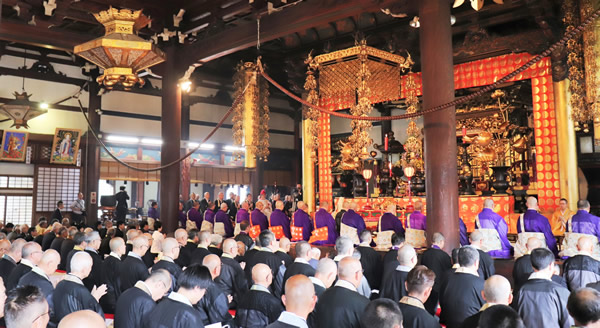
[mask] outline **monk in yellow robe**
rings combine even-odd
[[[550,222],[552,229],[553,234],[556,236],[560,236],[564,235],[566,225],[568,221],[575,213],[568,208],[568,203],[566,199],[562,198],[559,202],[559,207],[553,214]]]

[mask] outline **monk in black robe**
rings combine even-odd
[[[239,327],[254,328],[264,327],[276,321],[281,312],[284,310],[280,300],[273,295],[269,289],[272,282],[272,275],[269,267],[265,264],[260,263],[255,265],[252,271],[252,280],[255,282],[247,293],[244,294],[238,303],[237,310],[235,318],[235,322]]]
[[[384,255],[383,262],[383,275],[389,272],[394,270],[399,264],[397,260],[397,251],[403,246],[405,241],[404,236],[394,233],[391,239],[392,246],[388,252]]]
[[[144,281],[138,281],[134,286],[123,293],[119,298],[116,305],[116,310],[114,314],[114,326],[120,328],[145,328],[144,323],[148,316],[154,309],[156,305],[156,301],[162,298],[168,291],[171,286],[171,275],[165,270],[156,270]]]
[[[551,278],[554,273],[554,254],[549,250],[545,248],[536,248],[531,253],[531,262],[535,272],[529,276],[529,280],[525,283],[517,293],[516,299],[517,303],[517,309],[527,327],[557,327],[566,328],[571,327],[574,323],[567,310],[567,303],[570,292],[567,289],[551,281]]]
[[[314,326],[319,327],[344,327],[360,328],[360,319],[369,301],[366,297],[361,295],[356,291],[362,280],[362,267],[359,260],[349,257],[344,257],[339,264],[339,279],[334,286],[324,292],[319,299],[315,308],[312,318]]]
[[[477,328],[479,325],[481,315],[491,307],[498,305],[503,305],[507,306],[511,303],[513,299],[510,282],[505,277],[498,275],[494,275],[486,280],[484,284],[483,297],[485,299],[486,303],[479,312],[465,319],[462,325],[462,328]]]
[[[57,235],[56,236],[52,242],[49,249],[53,249],[60,253],[61,247],[63,242],[67,237],[68,235],[68,231],[66,227],[61,227],[58,231]]]
[[[45,250],[49,249],[53,241],[57,236],[57,234],[60,228],[61,228],[61,224],[57,222],[52,225],[52,230],[45,233],[43,238],[42,241],[42,249]]]
[[[78,231],[76,227],[70,227],[68,230],[68,236],[61,244],[61,248],[59,252],[61,256],[61,262],[59,265],[59,270],[61,270],[66,271],[67,263],[67,258],[69,254],[73,249],[75,247],[75,243],[73,238]]]
[[[198,246],[198,235],[199,231],[196,229],[191,229],[188,233],[183,229],[178,229],[175,233],[175,237],[181,247],[179,256],[176,262],[181,268],[185,267],[190,266],[191,262],[191,257],[193,252]]]
[[[176,285],[177,279],[182,271],[181,267],[174,262],[179,257],[180,249],[177,241],[173,238],[166,238],[161,242],[162,250],[162,255],[161,259],[152,266],[152,272],[161,269],[168,271],[171,276],[172,281],[171,290],[176,290]]]
[[[50,313],[50,317],[53,317],[54,305],[53,297],[54,291],[54,287],[48,276],[54,274],[60,262],[60,257],[59,253],[52,249],[48,249],[43,255],[37,266],[35,267],[29,272],[21,277],[18,283],[18,287],[30,285],[38,287],[43,294],[48,304]]]
[[[248,251],[252,246],[254,244],[254,240],[248,235],[250,225],[248,221],[244,220],[244,221],[240,222],[240,232],[236,237],[235,235],[235,240],[243,242],[246,247]]]
[[[177,292],[171,292],[168,297],[162,300],[147,317],[144,327],[151,328],[203,328],[204,326],[200,312],[193,307],[198,303],[205,293],[207,289],[212,282],[212,278],[208,269],[200,265],[192,265],[183,271],[179,278]]]
[[[120,273],[121,293],[134,286],[137,281],[146,279],[149,275],[148,269],[141,258],[146,252],[149,247],[148,242],[145,236],[142,235],[137,237],[133,241],[133,249],[128,254],[122,262]]]
[[[361,259],[360,257],[361,264],[364,270],[364,275],[368,282],[371,288],[379,290],[383,272],[383,262],[381,257],[378,252],[371,247],[372,237],[370,230],[365,229],[360,235],[360,240],[361,242],[356,249],[361,253]]]
[[[293,260],[289,254],[288,254],[290,250],[291,246],[290,240],[288,238],[284,237],[280,239],[279,244],[279,249],[274,253],[284,264],[287,268],[293,261]]]
[[[409,272],[417,263],[417,256],[413,247],[409,245],[405,245],[397,251],[398,256],[397,257],[399,263],[398,267],[394,270],[387,273],[382,282],[380,292],[380,298],[387,298],[397,302],[405,296],[407,295],[406,287],[405,283]]]
[[[104,318],[104,314],[98,302],[98,301],[106,292],[106,285],[96,287],[90,292],[84,285],[82,279],[86,278],[91,270],[93,263],[92,258],[85,252],[77,252],[73,257],[70,266],[72,271],[65,276],[63,280],[58,283],[53,294],[54,302],[54,323],[58,323],[62,318],[71,313],[82,310],[91,310],[99,314]]]
[[[22,249],[26,242],[25,240],[21,239],[16,239],[11,245],[11,247],[7,253],[3,255],[0,261],[0,276],[3,280],[6,287],[6,282],[12,271],[16,268],[17,264],[21,259]]]
[[[337,272],[338,270],[336,262],[328,258],[324,258],[319,260],[314,276],[308,278],[313,282],[313,286],[315,290],[315,294],[320,298],[323,293],[332,285],[337,278]]]
[[[84,251],[87,245],[85,241],[85,234],[79,231],[74,234],[73,239],[74,245],[72,249],[68,251],[68,253],[65,260],[65,264],[66,272],[68,273],[70,272],[70,268],[71,260],[73,256],[76,252],[83,251]]]
[[[288,266],[285,272],[283,279],[283,286],[285,286],[286,281],[291,277],[295,275],[300,274],[310,277],[314,276],[316,271],[308,262],[311,258],[311,245],[304,241],[302,241],[297,243],[295,247],[296,253],[296,257],[293,263]],[[285,289],[284,292],[285,295]]]
[[[226,295],[219,287],[218,284],[213,281],[208,287],[205,294],[195,307],[200,311],[204,325],[208,325],[217,323],[221,323],[224,325],[231,323],[233,318],[229,312],[229,299],[230,295]],[[217,255],[211,254],[204,258],[203,265],[209,269],[213,280],[219,276],[221,268],[222,267],[220,258]]]
[[[564,262],[563,267],[564,271],[563,275],[566,279],[569,290],[574,291],[579,288],[586,287],[588,284],[600,281],[600,262],[590,256],[593,251],[594,245],[592,239],[588,237],[579,238],[577,247],[579,252],[577,255],[569,258]]]
[[[286,311],[282,312],[276,321],[266,327],[269,328],[307,327],[307,316],[313,311],[317,298],[314,291],[312,282],[305,275],[294,275],[288,279],[284,288],[286,290],[286,294],[282,296],[282,300],[286,307]]]
[[[14,288],[18,285],[19,279],[27,273],[31,271],[31,269],[37,265],[41,259],[43,254],[42,249],[37,243],[33,242],[28,242],[23,246],[22,253],[21,261],[15,268],[8,277],[7,281],[5,283],[7,290],[10,290]]]
[[[252,285],[252,268],[259,263],[266,264],[272,270],[273,277],[277,277],[282,261],[273,251],[277,249],[278,243],[273,233],[268,230],[263,230],[258,237],[261,246],[260,250],[251,256],[246,258],[246,264],[245,271],[249,286]]]
[[[481,292],[483,290],[484,280],[479,277],[477,271],[479,267],[479,252],[474,248],[469,246],[459,248],[458,259],[460,267],[453,273],[449,275],[446,281],[444,281],[440,289],[440,296],[439,300],[441,309],[440,322],[450,328],[460,328],[463,321],[468,317],[478,312],[485,302],[482,297]]]
[[[207,231],[202,231],[198,233],[199,237],[199,242],[197,248],[191,253],[190,264],[202,264],[203,259],[208,255],[212,254],[208,248],[210,244],[211,233]]]
[[[474,247],[478,250],[480,259],[478,271],[479,276],[484,280],[488,279],[490,277],[495,274],[495,269],[493,260],[489,254],[481,249],[483,242],[483,234],[478,230],[474,230],[469,237],[470,241],[470,245]]]
[[[100,247],[101,239],[99,234],[96,230],[86,234],[86,245],[85,251],[92,257],[93,261],[92,271],[90,273],[83,281],[85,286],[90,290],[92,289],[94,285],[99,286],[103,284],[103,270],[102,272],[103,264],[103,260],[102,256],[98,252],[98,248]]]
[[[122,257],[125,253],[125,241],[120,237],[115,237],[110,242],[111,251],[108,257],[104,260],[102,268],[102,283],[107,286],[107,293],[100,299],[100,303],[104,312],[107,313],[114,313],[117,300],[121,294],[120,276]]]
[[[439,328],[440,326],[436,319],[426,310],[424,304],[432,292],[435,279],[435,273],[423,265],[419,265],[412,269],[409,273],[406,280],[407,296],[402,297],[399,303],[404,318],[403,327],[408,328],[418,328],[422,327],[433,328]]]
[[[238,244],[234,239],[230,238],[223,241],[223,253],[221,256],[222,267],[219,275],[215,280],[215,281],[224,293],[232,296],[232,300],[229,305],[229,308],[235,308],[237,304],[243,295],[248,289],[248,287],[244,272],[239,262],[234,259],[238,252]]]
[[[452,266],[451,258],[443,249],[445,245],[445,238],[443,234],[437,232],[432,235],[432,246],[423,253],[421,257],[421,264],[432,270],[435,274],[435,282],[431,294],[425,303],[425,307],[430,314],[435,314],[439,297],[439,292],[443,278],[448,270],[450,270]]]

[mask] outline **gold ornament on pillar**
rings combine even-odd
[[[139,71],[165,61],[166,57],[164,53],[151,42],[147,41],[136,35],[137,31],[147,25],[151,20],[142,14],[142,10],[133,11],[126,9],[119,10],[112,7],[93,15],[97,20],[106,27],[104,36],[74,47],[74,53],[104,69],[103,74],[97,78],[97,82],[109,89],[120,83],[127,91],[137,84],[144,85],[144,80],[137,75]]]
[[[402,155],[401,161],[400,161],[403,168],[411,167],[417,170],[423,170],[424,166],[423,155],[423,148],[421,134],[414,118],[410,118],[408,123],[407,132],[407,140],[404,145],[405,151]],[[417,112],[419,108],[419,101],[417,95],[417,88],[413,73],[411,72],[407,74],[405,88],[407,111],[410,114]]]
[[[312,147],[311,157],[316,160],[316,152],[319,146],[319,128],[318,121],[320,113],[317,109],[307,106],[303,106],[304,124],[308,125],[309,134],[311,149]],[[313,59],[311,51],[305,61],[307,65],[307,76],[305,81],[304,88],[307,91],[305,100],[309,103],[317,105],[319,101],[319,95],[317,89],[317,81],[315,75],[318,68],[318,63]]]
[[[240,97],[244,92],[244,101],[240,102],[234,109],[234,114],[232,119],[233,125],[233,143],[237,146],[245,146],[245,153],[238,150],[234,152],[234,157],[239,158],[245,156],[246,167],[255,167],[256,163],[256,159],[266,161],[269,154],[269,139],[268,126],[270,118],[270,113],[268,103],[269,93],[267,81],[258,74],[257,69],[261,66],[260,57],[256,63],[252,62],[240,63],[237,67],[237,71],[234,77],[235,98]]]
[[[594,138],[596,145],[600,146],[600,96],[599,92],[600,84],[600,73],[599,69],[600,53],[600,23],[596,21],[590,26],[583,31],[583,51],[585,62],[585,75],[586,99],[589,112],[594,125],[595,138]],[[592,15],[599,5],[597,1],[585,0],[580,0],[581,21]]]
[[[592,119],[591,112],[586,102],[586,95],[584,70],[583,51],[580,38],[574,38],[567,41],[567,49],[568,53],[567,62],[569,73],[570,84],[569,85],[570,99],[569,99],[572,110],[572,117],[576,131],[584,130],[584,132],[589,132],[589,123]],[[563,3],[563,9],[565,13],[564,20],[567,33],[573,30],[580,24],[580,14],[578,10],[578,0],[565,0]]]

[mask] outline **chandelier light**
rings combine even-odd
[[[139,71],[163,62],[166,58],[165,54],[151,42],[143,39],[136,34],[138,30],[144,27],[150,22],[149,18],[142,14],[141,10],[134,11],[126,9],[119,10],[111,7],[107,10],[93,15],[106,28],[104,36],[74,47],[74,53],[103,68],[103,74],[97,78],[97,82],[102,84],[109,89],[120,83],[126,91],[139,83],[141,87],[145,82],[137,75]]]
[[[0,112],[13,120],[13,125],[10,127],[15,127],[18,129],[22,127],[29,128],[27,123],[28,121],[41,115],[47,113],[47,106],[44,108],[39,107],[29,101],[31,94],[27,94],[24,90],[22,93],[14,92],[13,95],[17,98],[1,106],[0,107]]]

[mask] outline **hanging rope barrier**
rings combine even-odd
[[[369,121],[384,121],[408,119],[443,110],[467,102],[488,92],[496,88],[500,85],[508,81],[551,54],[555,49],[566,44],[566,42],[582,33],[585,28],[600,16],[600,9],[598,9],[576,28],[568,32],[557,42],[552,45],[542,53],[534,57],[511,73],[478,91],[450,102],[413,113],[408,113],[400,115],[388,116],[358,116],[332,111],[310,103],[304,100],[282,86],[270,77],[264,70],[262,66],[259,66],[260,74],[275,87],[291,98],[308,107],[313,108],[323,113],[347,119]]]
[[[89,130],[97,141],[108,154],[109,156],[120,164],[135,171],[148,172],[159,171],[178,164],[190,156],[195,152],[199,150],[201,146],[209,140],[219,128],[223,125],[225,121],[239,104],[250,84],[256,82],[256,73],[251,80],[246,85],[241,93],[234,101],[232,105],[217,124],[205,138],[192,150],[179,159],[164,165],[158,167],[148,168],[139,168],[122,161],[112,153],[94,130],[81,102],[79,98],[80,92],[72,97],[77,100],[81,111],[88,125]]]

